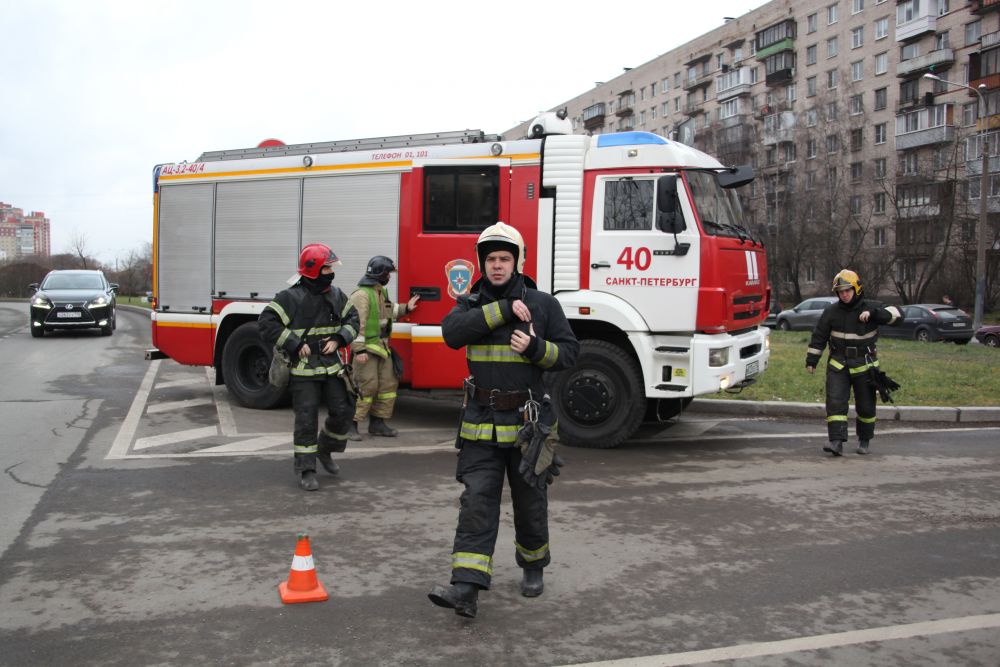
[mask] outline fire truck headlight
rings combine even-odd
[[[720,390],[725,390],[730,386],[731,380],[730,375],[724,375],[720,377]]]
[[[765,336],[765,340],[764,347],[766,350],[770,350],[771,345],[769,344],[771,343],[769,335]]]
[[[724,348],[718,348],[710,350],[709,355],[709,367],[721,367],[727,365],[729,361],[729,347]]]

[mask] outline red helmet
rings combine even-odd
[[[312,279],[318,278],[321,272],[323,266],[327,266],[340,265],[341,263],[339,259],[329,246],[317,243],[305,246],[300,253],[298,268],[298,273],[303,276]]]

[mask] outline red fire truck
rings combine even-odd
[[[643,420],[675,417],[694,396],[744,387],[765,370],[769,357],[768,329],[760,326],[768,311],[770,295],[764,246],[747,229],[734,188],[752,181],[750,168],[728,168],[698,150],[647,132],[627,132],[595,136],[573,135],[567,119],[547,112],[531,123],[531,138],[511,141],[471,131],[295,145],[265,145],[248,149],[204,153],[197,161],[158,165],[154,170],[154,285],[151,358],[170,358],[182,364],[215,366],[216,377],[243,406],[271,408],[283,398],[267,383],[270,352],[260,341],[256,318],[276,292],[285,288],[304,243],[327,242],[343,261],[335,282],[349,293],[363,274],[368,258],[379,253],[394,258],[399,268],[387,288],[396,301],[420,294],[420,307],[405,321],[394,324],[391,341],[406,363],[403,385],[416,390],[457,389],[466,373],[464,352],[447,348],[439,322],[478,277],[474,245],[480,231],[501,219],[520,230],[528,247],[525,273],[559,300],[582,345],[577,366],[550,378],[563,439],[578,446],[613,447],[634,433]]]

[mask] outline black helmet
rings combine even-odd
[[[359,281],[359,285],[364,286],[370,286],[376,284],[387,285],[390,273],[396,271],[396,267],[392,259],[386,256],[379,255],[371,258],[367,264],[365,276]]]

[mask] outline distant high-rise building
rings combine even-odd
[[[41,211],[32,211],[29,215],[25,215],[23,210],[12,205],[0,202],[0,260],[7,260],[30,256],[49,257],[51,253],[50,221]]]

